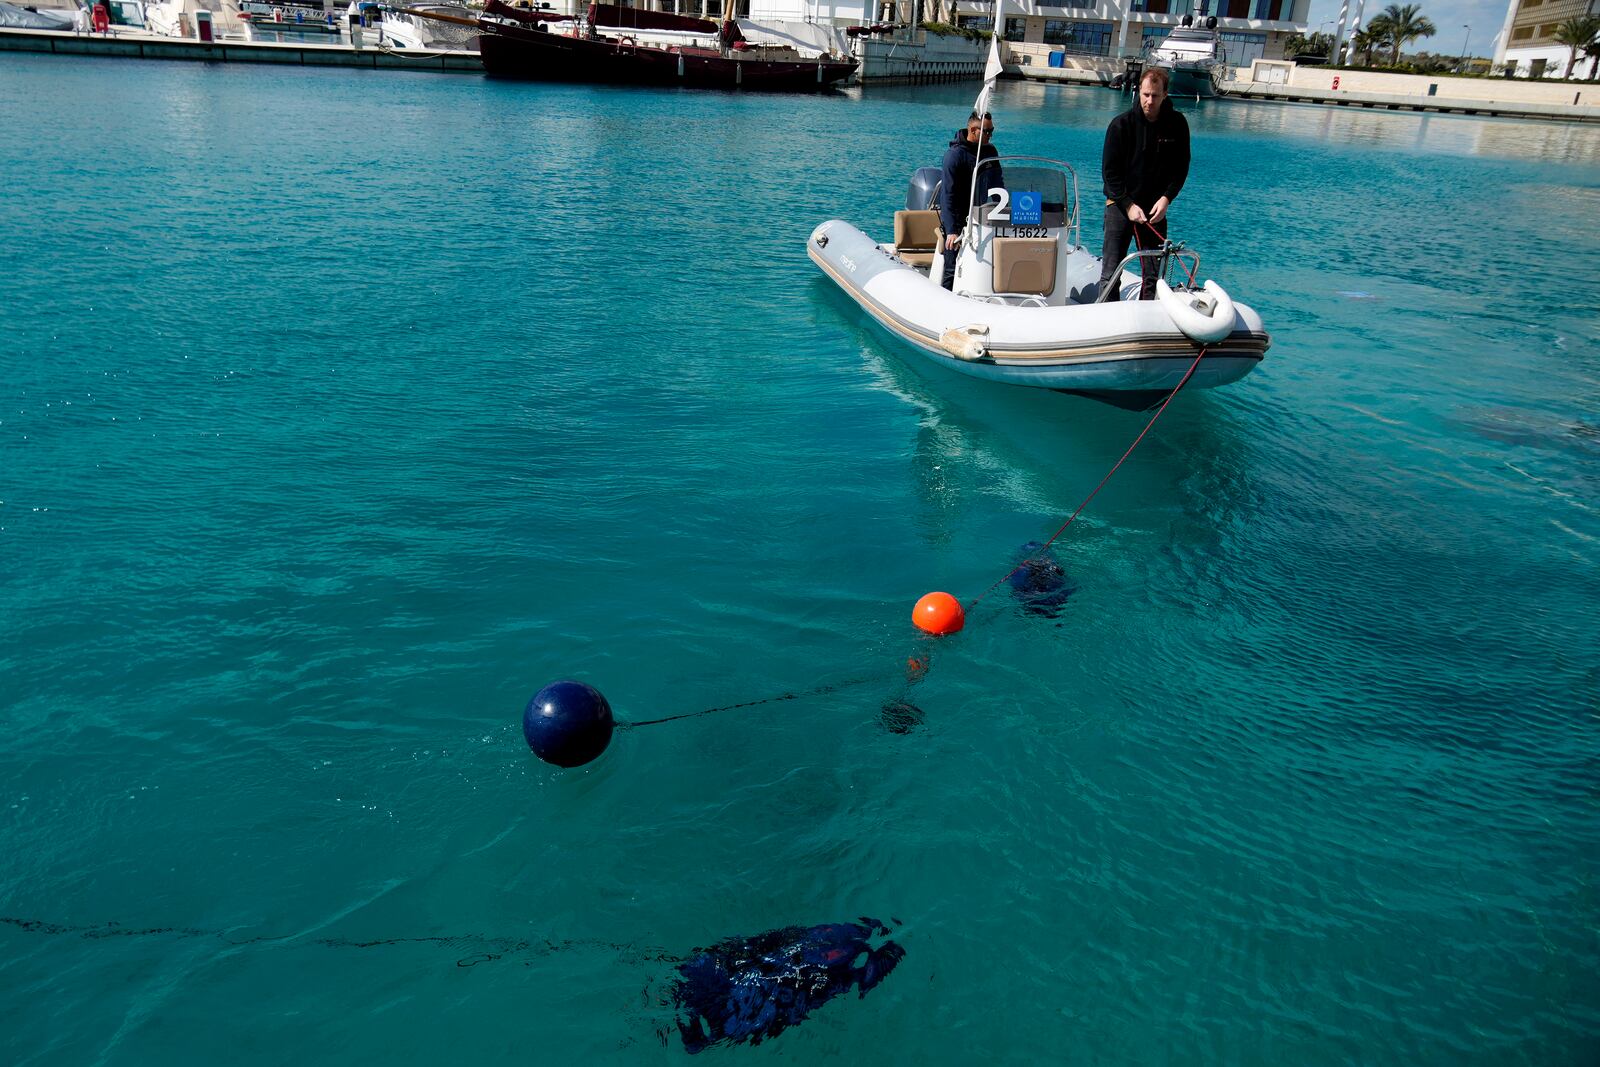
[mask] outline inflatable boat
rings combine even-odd
[[[809,257],[892,338],[934,361],[962,373],[1001,382],[1085,395],[1128,408],[1146,408],[1173,391],[1204,349],[1187,388],[1212,388],[1239,380],[1261,361],[1271,341],[1258,314],[1210,280],[1199,283],[1199,254],[1177,243],[1132,250],[1120,266],[1118,292],[1100,293],[1101,259],[1079,243],[1078,179],[1069,164],[1038,157],[1002,156],[1000,181],[971,212],[957,249],[953,291],[942,288],[945,243],[936,209],[939,168],[920,168],[911,179],[905,209],[895,212],[893,243],[881,244],[850,223],[836,219],[818,225],[807,240]],[[1162,275],[1155,300],[1139,301],[1139,261],[1156,257]]]

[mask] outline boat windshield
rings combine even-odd
[[[1010,198],[1012,223],[1056,228],[1067,225],[1068,202],[1067,174],[1060,169],[1009,162],[1003,157],[1001,161],[1005,186]],[[1037,204],[1040,217],[1035,221],[1030,219],[1034,209],[1031,204]],[[1037,199],[1024,202],[1026,193],[1037,194]],[[1030,221],[1024,223],[1019,220],[1019,215],[1029,215]]]

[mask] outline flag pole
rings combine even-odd
[[[989,105],[998,76],[1004,71],[1000,57],[999,46],[1001,27],[1000,19],[1004,0],[994,0],[992,11],[992,26],[990,50],[984,73],[985,80],[974,107],[974,112],[979,116],[979,131],[971,184],[968,196],[968,229],[973,225],[972,210],[976,196],[978,176],[982,160],[981,151],[983,144],[983,117],[989,113]]]

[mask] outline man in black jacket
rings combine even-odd
[[[1003,186],[1003,176],[999,162],[991,162],[998,154],[992,142],[994,130],[992,117],[987,113],[981,116],[973,111],[964,130],[958,130],[943,159],[938,201],[942,229],[945,235],[945,257],[942,284],[947,290],[953,287],[957,248],[972,205],[987,202],[989,188]],[[974,166],[981,166],[978,183],[973,187],[972,178]],[[979,137],[982,141],[980,163]]]
[[[1190,164],[1189,130],[1183,115],[1175,110],[1167,96],[1168,72],[1158,67],[1147,70],[1140,81],[1137,105],[1113,119],[1105,135],[1102,172],[1106,200],[1101,291],[1111,290],[1107,299],[1118,299],[1120,283],[1117,269],[1133,238],[1141,249],[1155,249],[1166,236],[1167,209],[1184,184]],[[1141,300],[1154,299],[1159,265],[1158,257],[1141,258]]]

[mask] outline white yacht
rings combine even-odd
[[[37,29],[59,31],[71,31],[74,27],[74,15],[67,11],[42,9],[32,4],[13,4],[0,0],[0,27],[16,29]]]
[[[1217,20],[1215,16],[1206,17],[1204,25],[1195,24],[1193,16],[1185,14],[1180,26],[1173,29],[1168,36],[1147,46],[1144,53],[1145,67],[1159,66],[1168,69],[1170,77],[1169,95],[1181,99],[1219,96],[1227,74],[1226,49],[1216,28]]]
[[[241,18],[246,28],[246,37],[251,40],[274,42],[301,40],[317,36],[338,36],[340,29],[332,9],[319,0],[238,0]]]
[[[476,21],[479,14],[461,5],[432,3],[397,6],[365,0],[353,0],[346,12],[346,25],[352,16],[359,19],[368,43],[381,47],[413,51],[426,50],[471,49],[477,37]]]

